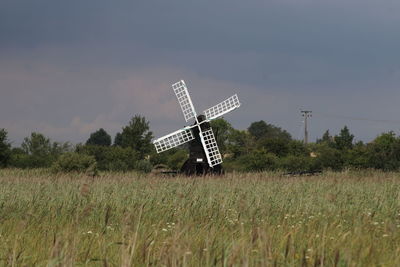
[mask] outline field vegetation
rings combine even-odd
[[[13,169],[0,169],[0,265],[9,266],[211,266],[400,266],[400,178],[398,173],[374,171],[360,171],[326,172],[319,176],[299,177],[287,177],[275,172],[247,173],[232,173],[222,177],[187,178],[183,177],[163,177],[133,172],[117,173],[102,172],[97,176],[76,173],[58,174],[42,169],[21,170]]]

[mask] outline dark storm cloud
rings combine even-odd
[[[168,84],[182,78],[186,79],[199,108],[205,108],[236,92],[242,97],[243,107],[228,118],[238,127],[247,127],[250,122],[261,119],[281,125],[297,137],[301,124],[298,113],[300,107],[314,109],[316,115],[311,124],[314,137],[329,128],[335,131],[346,124],[362,139],[370,139],[383,130],[398,129],[398,125],[379,125],[319,117],[318,112],[390,119],[396,119],[396,105],[399,99],[400,61],[399,2],[390,0],[378,1],[367,0],[337,1],[289,0],[261,1],[107,1],[103,0],[71,1],[40,0],[35,1],[8,0],[0,2],[0,124],[10,129],[10,134],[19,139],[36,129],[44,129],[48,134],[61,139],[84,140],[93,129],[104,127],[115,133],[135,113],[146,114],[157,134],[163,134],[182,125],[182,119]]]

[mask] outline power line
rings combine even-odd
[[[387,123],[396,124],[400,124],[400,121],[396,120],[392,120],[376,119],[365,118],[361,117],[357,117],[341,115],[330,114],[321,112],[317,112],[316,115],[318,116],[334,118],[339,119],[353,120],[362,121],[374,122],[381,123]]]

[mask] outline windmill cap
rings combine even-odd
[[[198,121],[201,122],[205,120],[206,120],[206,116],[204,115],[199,115],[197,118]]]

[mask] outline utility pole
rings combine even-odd
[[[308,128],[307,119],[310,117],[312,117],[312,111],[306,110],[301,110],[302,115],[304,118],[304,144],[307,144],[308,142]]]

